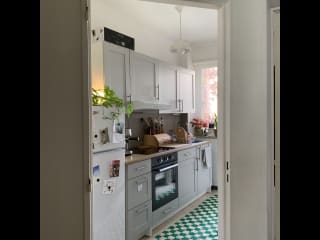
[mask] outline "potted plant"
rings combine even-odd
[[[92,89],[92,104],[96,106],[103,106],[108,109],[110,109],[110,116],[104,116],[105,118],[114,120],[118,118],[121,113],[122,109],[125,108],[125,112],[129,119],[134,109],[133,103],[129,103],[125,106],[123,99],[120,99],[115,93],[109,86],[105,86],[103,90],[104,91]]]

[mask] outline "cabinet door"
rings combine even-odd
[[[169,65],[165,63],[159,63],[159,89],[160,101],[163,103],[168,104],[172,107],[169,109],[160,111],[160,113],[166,113],[177,112],[178,108],[178,104],[177,100],[178,100],[177,72],[177,68],[174,66]]]
[[[217,141],[215,138],[212,142],[211,146],[212,154],[212,185],[214,186],[218,186],[217,169]]]
[[[151,173],[148,173],[129,180],[128,179],[127,188],[127,197],[128,203],[127,201],[128,210],[138,205],[151,199],[152,195],[151,190]]]
[[[198,176],[198,195],[204,193],[208,191],[208,190],[211,186],[210,176],[211,176],[210,172],[211,170],[211,166],[210,168],[203,163],[201,153],[202,155],[200,148],[197,149],[197,154],[199,154],[197,158],[198,164],[197,162]],[[209,157],[208,161],[212,161],[213,160]],[[208,147],[209,151],[211,151],[210,147],[209,149]],[[211,155],[212,154],[208,155],[211,156]]]
[[[150,232],[152,225],[152,207],[151,200],[147,202],[142,204],[136,207],[129,211],[128,210],[127,225],[127,240],[137,240],[139,239],[146,234]]]
[[[130,56],[131,90],[131,97],[132,101],[151,101],[153,102],[159,99],[159,95],[158,72],[158,61],[155,59],[133,51],[130,51]]]
[[[129,49],[121,47],[104,41],[103,45],[103,49],[104,53],[103,58],[104,64],[104,78],[105,84],[115,91],[118,96],[126,101],[126,92],[130,95],[130,90],[129,67]]]
[[[195,72],[191,70],[185,69],[179,69],[178,72],[179,93],[179,95],[178,108],[180,112],[189,113],[194,113],[195,111]]]
[[[190,158],[179,162],[178,174],[179,178],[178,183],[179,181],[179,207],[182,207],[193,199],[197,194],[197,178],[196,163],[196,159],[194,158]]]

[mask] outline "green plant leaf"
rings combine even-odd
[[[111,119],[118,119],[122,109],[125,107],[124,102],[124,100],[120,98],[116,95],[115,91],[110,88],[109,86],[105,86],[103,90],[103,96],[100,96],[99,91],[94,89],[92,89],[92,104],[95,105],[101,105],[107,108],[113,108],[116,110],[110,112],[111,116]],[[128,117],[130,117],[131,113],[132,113],[134,108],[132,103],[130,103],[126,106],[125,111]]]

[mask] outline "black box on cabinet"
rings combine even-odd
[[[104,41],[110,42],[117,45],[134,50],[135,46],[134,38],[128,36],[124,34],[120,33],[108,28],[104,27]]]

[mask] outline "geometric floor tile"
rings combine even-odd
[[[215,194],[210,197],[204,201],[197,207],[189,213],[170,226],[159,234],[156,235],[154,239],[159,240],[191,240],[189,239],[198,240],[218,240],[218,196]]]

